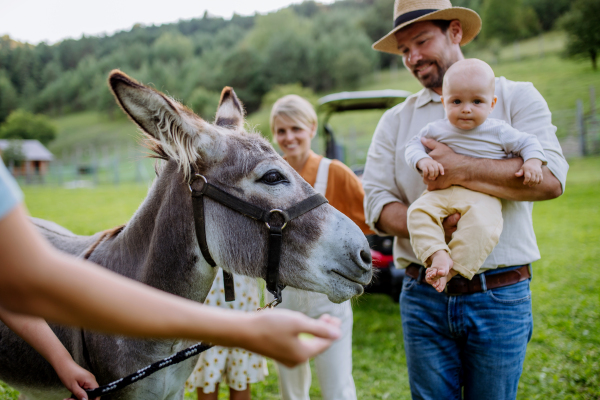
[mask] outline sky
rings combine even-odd
[[[0,37],[7,34],[14,40],[36,44],[42,41],[52,44],[66,38],[79,39],[83,34],[88,35],[110,34],[122,30],[129,30],[134,24],[157,25],[202,17],[207,10],[212,15],[229,18],[235,13],[242,15],[252,15],[257,12],[262,14],[284,8],[293,3],[300,3],[301,0],[147,0],[105,0],[101,1],[87,0],[0,0]],[[321,3],[330,3],[334,0],[320,0]]]

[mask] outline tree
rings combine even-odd
[[[12,84],[6,73],[0,68],[0,124],[4,121],[15,107],[18,101],[18,95],[16,90]]]
[[[525,38],[539,33],[540,25],[534,10],[523,5],[522,0],[488,0],[483,4],[482,11],[482,24],[483,22],[482,37],[487,41],[496,39],[506,43],[519,39]]]
[[[560,16],[567,12],[571,3],[571,0],[524,0],[524,5],[532,7],[535,11],[541,24],[541,28],[545,31],[551,30]]]
[[[362,78],[372,72],[372,63],[358,48],[350,48],[341,52],[334,64],[333,77],[337,86],[346,88],[355,89]]]
[[[560,25],[569,34],[566,50],[567,56],[575,56],[582,55],[589,56],[591,60],[593,69],[597,71],[597,57],[600,50],[600,1],[596,0],[576,0],[572,5],[571,10],[561,18]]]
[[[194,46],[191,40],[187,37],[177,33],[166,32],[159,37],[152,46],[153,54],[159,59],[166,62],[173,60],[175,60],[180,63],[186,59],[193,56],[194,52]]]
[[[2,159],[4,163],[7,167],[15,166],[19,167],[24,160],[25,162],[25,156],[22,150],[22,142],[14,140],[16,141],[11,142],[3,152],[2,150]]]
[[[57,129],[46,116],[33,114],[24,110],[15,110],[9,115],[4,124],[0,125],[0,138],[7,139],[36,139],[46,145],[55,138]]]
[[[185,103],[189,107],[197,114],[204,119],[211,122],[215,116],[220,97],[219,92],[212,92],[207,90],[203,87],[197,87],[191,94],[189,100]]]

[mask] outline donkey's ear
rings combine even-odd
[[[199,131],[204,133],[209,125],[190,110],[159,92],[143,85],[118,70],[113,70],[109,76],[109,85],[120,106],[131,119],[160,146],[156,147],[169,158],[181,160],[194,160],[197,156],[198,148],[209,143],[202,143],[210,139],[205,135],[198,135]]]
[[[235,129],[242,128],[244,123],[244,111],[243,106],[237,97],[234,91],[231,87],[225,87],[222,92],[216,116],[215,125]]]
[[[164,123],[165,117],[181,127],[187,132],[196,130],[203,121],[189,110],[155,90],[139,83],[125,74],[118,70],[113,70],[109,76],[109,85],[119,104],[126,114],[143,130],[158,140],[167,139],[163,137],[164,130],[159,126]]]

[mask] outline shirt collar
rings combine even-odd
[[[420,108],[424,106],[430,102],[440,103],[441,101],[441,96],[434,92],[432,89],[424,88],[420,93],[417,98],[416,107]]]

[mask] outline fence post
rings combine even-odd
[[[58,186],[62,186],[63,184],[63,165],[62,160],[57,160],[55,165],[56,165],[57,174],[57,178]]]
[[[595,87],[591,84],[589,88],[590,94],[590,111],[588,128],[593,142],[593,146],[592,153],[598,153],[600,146],[600,139],[599,135],[598,122],[596,118],[595,99],[596,98],[595,91]]]
[[[114,175],[114,184],[117,185],[119,184],[119,151],[118,146],[116,149],[115,147],[114,159],[113,163]]]
[[[95,146],[90,146],[91,159],[93,179],[94,186],[97,186],[99,182],[98,174],[98,170],[99,166],[97,154]]]
[[[584,156],[586,155],[586,150],[585,125],[583,111],[583,103],[581,99],[577,99],[577,119],[580,141],[581,155]]]

